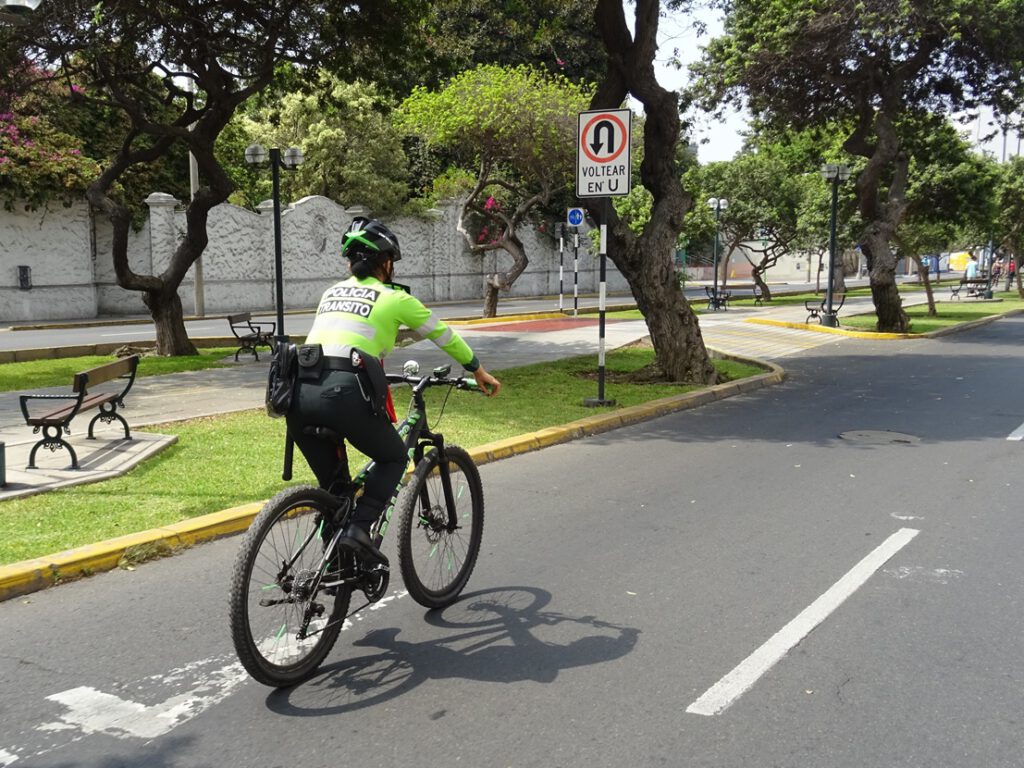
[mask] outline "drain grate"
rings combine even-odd
[[[871,445],[888,445],[892,444],[903,445],[920,443],[920,438],[912,435],[886,430],[854,430],[841,433],[840,438],[855,443]]]

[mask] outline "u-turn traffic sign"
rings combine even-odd
[[[578,113],[576,193],[578,197],[624,196],[628,194],[630,186],[630,140],[631,112],[627,109],[614,110],[595,110]]]

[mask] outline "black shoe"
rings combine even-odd
[[[365,563],[389,565],[388,559],[374,544],[368,533],[356,523],[350,523],[343,532],[338,544],[352,552]]]

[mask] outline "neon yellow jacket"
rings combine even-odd
[[[417,299],[404,291],[395,289],[374,278],[359,279],[353,276],[332,286],[322,295],[313,325],[305,343],[320,343],[326,355],[341,357],[348,356],[354,346],[374,356],[383,357],[392,351],[401,326],[406,326],[422,338],[429,339],[468,371],[474,371],[480,366],[477,358],[463,339]]]

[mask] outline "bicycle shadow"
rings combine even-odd
[[[541,609],[551,601],[551,593],[533,587],[510,587],[470,593],[448,608],[426,612],[425,621],[434,627],[458,630],[455,634],[423,642],[408,642],[399,638],[400,629],[393,627],[377,629],[351,644],[354,648],[369,648],[377,651],[324,666],[316,676],[296,688],[275,691],[268,695],[267,707],[278,714],[293,716],[318,716],[344,714],[392,700],[428,680],[455,678],[492,683],[553,682],[563,670],[611,661],[631,652],[641,631],[620,626],[589,616],[574,617]],[[539,629],[545,635],[543,639],[536,634]]]

